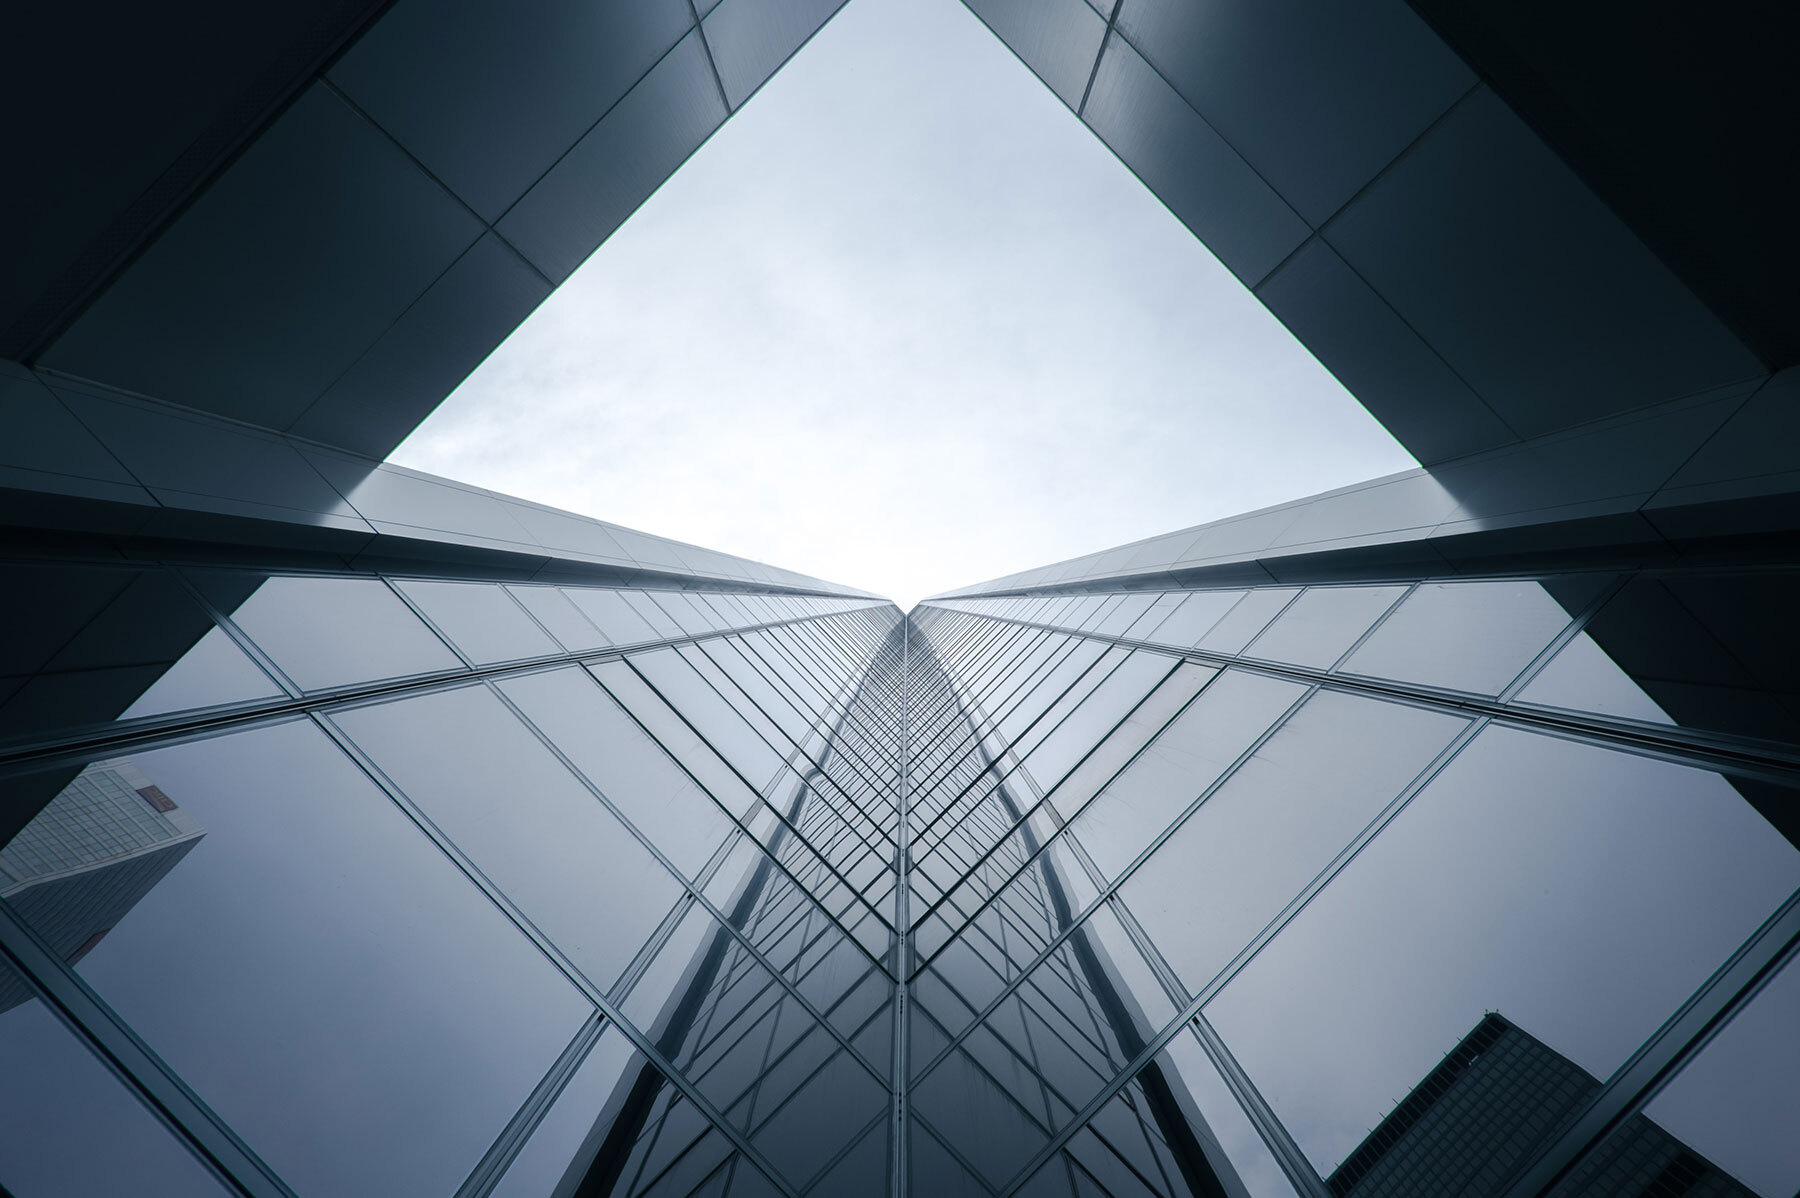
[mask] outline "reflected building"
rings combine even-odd
[[[128,758],[89,764],[27,826],[0,849],[0,897],[29,922],[64,962],[74,966],[206,835],[161,788],[140,773]],[[0,1012],[31,997],[24,987],[14,982],[0,991]]]
[[[15,86],[30,112],[0,301],[0,868],[0,1060],[0,1188],[32,1195],[902,1195],[1324,1198],[1412,1180],[1494,1197],[1800,1187],[1789,1113],[1799,1107],[1800,669],[1792,191],[1765,131],[1793,126],[1792,72],[1767,14],[1570,14],[1412,2],[966,4],[1397,437],[1419,469],[960,588],[906,611],[858,589],[385,464],[383,457],[833,13],[836,0],[547,5],[395,3],[263,8],[206,26],[36,7]],[[1530,1118],[1451,1118],[1514,1096]]]
[[[1600,1081],[1500,1015],[1489,1012],[1325,1181],[1337,1198],[1488,1192],[1546,1137],[1601,1089]],[[1696,1198],[1750,1198],[1751,1192],[1640,1113],[1633,1114],[1601,1151],[1578,1167],[1552,1191],[1573,1198],[1582,1195],[1692,1195]]]

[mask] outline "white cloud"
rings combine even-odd
[[[401,464],[878,591],[902,600],[1409,467],[1413,461],[1034,77],[955,0],[855,0],[395,452]]]

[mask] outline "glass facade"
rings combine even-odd
[[[0,1058],[17,1078],[0,1181],[14,1195],[160,1193],[507,1195],[767,1194],[1174,1195],[1788,1193],[1800,1180],[1777,1113],[1796,1109],[1788,958],[1800,927],[1800,854],[1781,830],[1791,802],[1792,697],[1761,663],[1702,652],[1698,596],[1756,595],[1772,611],[1794,584],[1785,573],[1583,572],[1494,579],[942,598],[904,614],[883,601],[750,590],[626,588],[373,573],[40,560],[16,566],[68,613],[66,635],[14,663],[7,679],[0,857]]]
[[[173,21],[34,4],[11,72],[22,133],[0,323],[0,1198],[816,1195],[1597,1198],[1786,1197],[1800,1189],[1800,573],[1800,394],[1785,144],[1790,45],[1768,13],[1715,6],[1678,22],[1514,4],[964,0],[966,5],[1421,463],[1421,468],[975,584],[903,612],[866,592],[386,464],[391,449],[841,7],[841,0],[639,0],[614,5],[344,1]]]

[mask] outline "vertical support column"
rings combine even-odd
[[[911,614],[903,616],[902,651],[899,674],[900,732],[895,863],[896,883],[894,970],[895,981],[893,1051],[892,1192],[895,1198],[905,1198],[909,1192],[907,1114],[909,1071],[907,988],[910,911],[910,711],[913,682],[910,669],[910,644]]]

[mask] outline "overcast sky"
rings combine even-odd
[[[1010,53],[955,0],[853,0],[394,453],[396,463],[913,601],[923,595],[1408,468],[1416,463]]]

